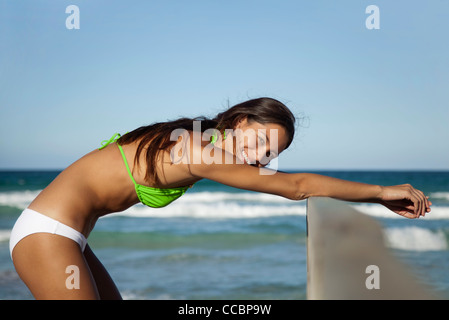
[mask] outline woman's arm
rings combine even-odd
[[[348,181],[320,175],[304,173],[305,174],[297,174],[298,179],[302,180],[300,187],[308,197],[313,196],[324,196],[347,201],[380,203],[399,215],[409,218],[418,218],[425,215],[430,209],[431,203],[425,195],[421,191],[414,188],[409,184],[398,185],[394,186],[382,186]]]
[[[242,189],[279,195],[289,199],[302,200],[311,197],[329,197],[345,201],[381,203],[394,212],[408,218],[417,218],[430,211],[431,203],[423,193],[409,185],[383,186],[354,182],[311,173],[293,173],[273,172],[268,169],[255,167],[244,164],[236,164],[236,158],[231,154],[224,152],[223,158],[219,161],[207,164],[203,162],[189,165],[190,173],[195,176],[216,181],[223,184]]]

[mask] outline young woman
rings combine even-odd
[[[409,185],[382,186],[357,183],[314,174],[277,172],[263,167],[292,143],[295,129],[295,118],[288,108],[279,101],[269,98],[260,98],[241,103],[219,114],[213,119],[200,118],[192,119],[184,118],[169,122],[159,123],[139,128],[120,137],[116,135],[99,149],[91,152],[68,167],[25,209],[12,230],[10,242],[11,255],[17,272],[36,299],[121,299],[120,294],[108,273],[93,253],[86,240],[99,217],[114,212],[121,211],[139,202],[155,208],[167,205],[181,196],[196,182],[205,178],[238,188],[274,194],[291,199],[300,200],[313,196],[330,197],[347,201],[376,202],[384,205],[393,211],[408,218],[417,218],[429,212],[431,204],[423,193]],[[74,267],[79,277],[79,287],[73,288],[66,283]]]

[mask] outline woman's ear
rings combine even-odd
[[[248,122],[247,119],[246,115],[244,118],[240,119],[237,123],[235,127],[235,129],[238,129],[246,126]]]

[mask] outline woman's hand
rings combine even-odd
[[[425,195],[421,191],[414,188],[409,184],[404,184],[402,185],[381,187],[383,188],[379,196],[380,202],[382,204],[389,209],[398,214],[407,218],[413,219],[421,216],[425,216],[426,213],[431,211],[430,207],[432,204]]]

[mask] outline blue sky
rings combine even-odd
[[[449,169],[449,44],[447,36],[449,29],[449,2],[440,0],[418,1],[348,1],[321,0],[307,1],[228,0],[128,1],[84,1],[2,0],[0,6],[0,168],[62,169],[117,132],[127,132],[139,126],[184,116],[211,116],[227,107],[250,98],[270,96],[287,104],[296,114],[307,118],[298,129],[295,142],[279,159],[279,168],[304,170],[323,169]],[[367,5],[377,5],[380,12],[380,29],[368,30],[365,25]],[[67,29],[65,8],[76,4],[80,11],[80,29]]]

